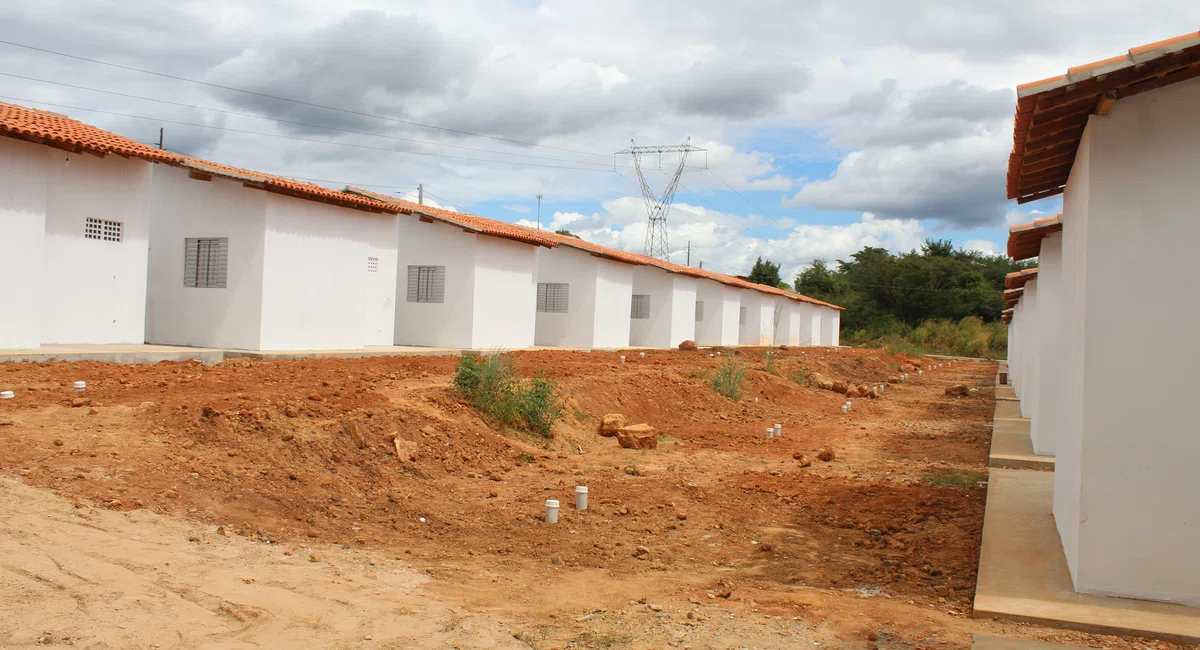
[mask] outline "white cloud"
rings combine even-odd
[[[503,209],[511,212],[522,213],[528,213],[532,210],[530,207],[521,205],[503,205]]]
[[[974,251],[991,256],[998,254],[999,250],[999,246],[994,242],[987,240],[972,239],[963,243],[962,248],[969,251]]]

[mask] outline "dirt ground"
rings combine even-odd
[[[747,393],[737,404],[712,392],[704,378],[723,360],[708,350],[616,353],[517,352],[520,373],[544,370],[565,391],[565,417],[549,440],[491,426],[449,390],[456,357],[419,357],[129,365],[93,363],[0,363],[0,390],[15,390],[17,398],[0,401],[0,643],[9,648],[62,643],[91,648],[442,648],[590,648],[969,647],[972,632],[1098,647],[1167,648],[1167,644],[1072,633],[970,618],[982,526],[995,364],[963,361],[889,386],[879,399],[856,398],[848,415],[840,411],[845,397],[791,381],[801,372],[868,384],[887,383],[904,363],[940,363],[868,350],[804,348],[776,352],[776,374],[766,372],[763,350],[738,350],[734,358],[748,366]],[[626,450],[596,432],[601,416],[616,412],[657,427],[661,442],[656,450]],[[551,497],[563,503],[558,525],[542,523],[543,503]],[[589,486],[590,507],[574,511],[574,486]],[[965,398],[943,394],[952,382],[978,388]],[[765,440],[765,426],[781,423],[783,438]],[[815,458],[822,446],[836,452],[829,463]]]

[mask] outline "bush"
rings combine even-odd
[[[775,352],[769,349],[765,354],[766,359],[765,368],[765,372],[772,374],[777,374],[776,369],[776,363]]]
[[[736,402],[740,399],[745,378],[745,368],[743,364],[734,360],[732,356],[725,356],[721,365],[714,373],[709,382],[712,389],[716,392]]]
[[[799,367],[793,368],[789,374],[789,379],[793,382],[801,386],[807,386],[810,374],[806,366],[802,364]]]
[[[541,371],[532,379],[523,381],[518,378],[511,354],[497,351],[481,357],[470,354],[464,355],[457,366],[452,385],[472,406],[489,418],[503,425],[518,427],[550,438],[553,423],[562,416],[563,411],[557,385]]]
[[[881,336],[870,330],[861,330],[851,333],[846,342],[852,345],[884,348],[893,353],[904,353],[913,355],[938,354],[985,358],[1004,358],[1007,348],[1007,327],[1001,322],[984,323],[979,317],[969,316],[957,322],[944,319],[926,320],[910,330],[900,332],[891,327],[882,327],[879,331],[891,332]]]

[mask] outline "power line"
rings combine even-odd
[[[780,225],[778,221],[766,211],[756,205],[740,192],[735,189],[727,182],[717,175],[708,167],[708,171],[718,180],[752,207],[759,211],[764,216],[779,225]]]
[[[474,137],[486,138],[518,145],[542,148],[584,155],[603,157],[607,159],[607,155],[539,144],[433,125],[331,106],[222,85],[155,71],[109,62],[0,39],[0,44],[63,57],[124,70],[131,71],[228,91],[353,115],[361,117],[365,117]]]
[[[328,130],[338,132],[375,137],[426,145],[444,147],[500,155],[518,156],[551,161],[585,165],[592,165],[607,168],[607,163],[596,163],[558,158],[477,148],[460,145],[448,144],[343,128],[277,118],[243,112],[196,105],[83,86],[21,75],[0,71],[0,75],[24,80],[128,98],[149,101],[174,106],[270,121],[286,124]]]
[[[461,212],[466,213],[470,212],[460,206],[444,198],[430,192],[429,192],[427,188],[424,192],[426,195],[455,208]]]
[[[495,164],[595,172],[607,172],[609,169],[571,167],[514,161],[491,160],[426,152],[402,150],[354,143],[337,142],[239,129],[226,127],[164,119],[49,102],[45,101],[2,96],[3,99],[17,102],[37,104],[143,120],[230,132],[321,144],[379,151],[401,154],[407,154]]]

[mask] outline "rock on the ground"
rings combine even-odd
[[[969,387],[963,384],[955,384],[947,387],[945,390],[945,394],[949,396],[968,396],[970,391]]]
[[[817,451],[817,458],[825,462],[831,462],[835,457],[835,453],[832,448],[828,447],[823,447]]]
[[[912,364],[903,364],[900,369],[902,373],[913,373],[917,371],[917,367]]]
[[[604,415],[600,422],[599,431],[599,435],[606,437],[615,437],[620,429],[627,425],[627,420],[624,415],[617,413],[613,413]]]
[[[830,379],[819,373],[813,373],[808,380],[810,385],[822,390],[834,390],[834,382]]]
[[[658,438],[656,429],[648,424],[634,424],[619,429],[616,436],[621,447],[631,449],[656,449],[658,442]]]
[[[698,347],[695,341],[689,340],[685,340],[679,344],[679,350],[684,351],[697,351]]]
[[[873,390],[873,388],[866,385],[858,385],[858,397],[870,397]]]
[[[804,454],[800,452],[793,453],[793,458],[798,461],[799,466],[803,468],[811,466],[811,460]]]
[[[846,381],[841,380],[837,380],[832,382],[831,388],[834,392],[843,394],[847,392],[849,385]]]
[[[343,422],[343,432],[350,437],[355,446],[360,449],[365,448],[367,445],[362,425],[356,421],[352,420],[347,420]]]

